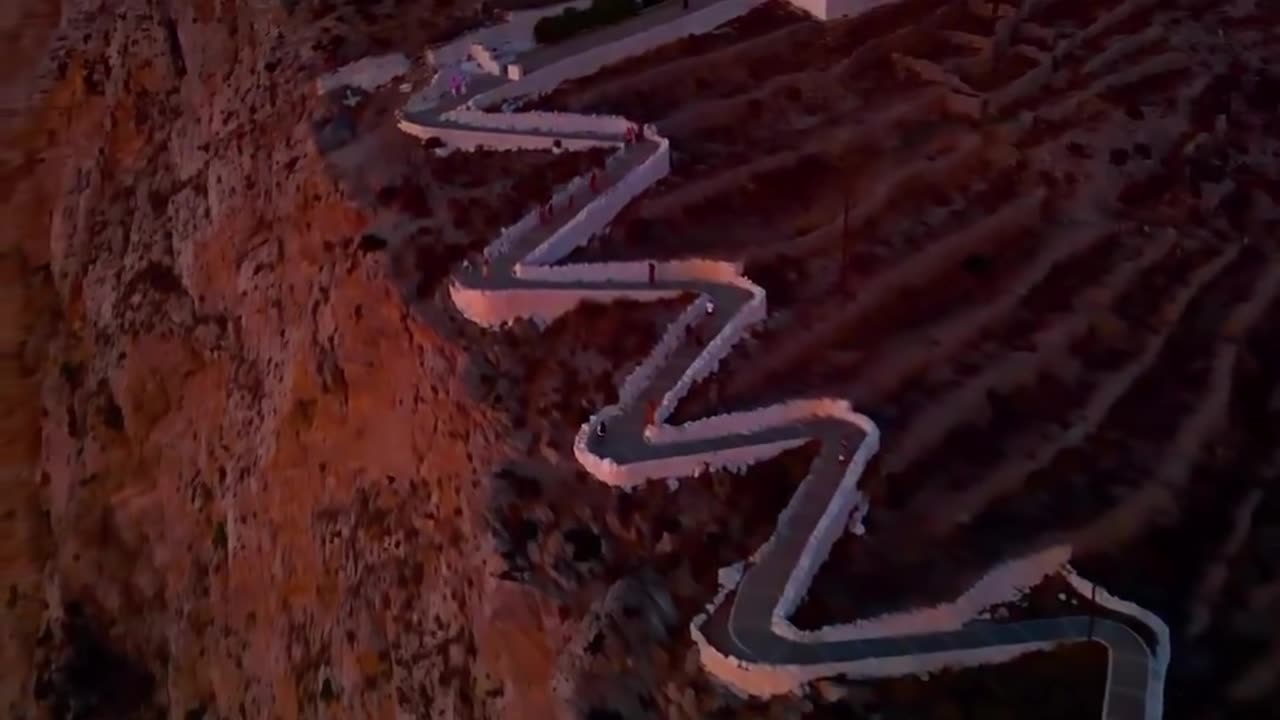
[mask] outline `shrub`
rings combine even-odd
[[[643,6],[647,6],[658,0],[593,0],[592,4],[584,11],[574,7],[567,8],[558,15],[544,17],[534,25],[534,37],[538,44],[551,44],[558,43],[582,32],[599,27],[614,24],[637,14]]]

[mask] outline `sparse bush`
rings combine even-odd
[[[641,0],[593,0],[592,4],[584,11],[574,7],[566,8],[561,14],[542,18],[534,26],[535,40],[540,44],[554,44],[591,29],[617,23],[635,15],[644,7],[654,3]]]

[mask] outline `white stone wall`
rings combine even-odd
[[[831,0],[786,0],[792,5],[804,11],[815,18],[820,19],[826,19],[828,10],[827,7]]]
[[[664,444],[746,434],[821,418],[843,420],[865,434],[784,587],[771,619],[774,631],[801,643],[914,634],[957,629],[989,605],[1009,599],[1065,565],[1072,549],[1060,546],[996,567],[955,602],[802,633],[787,621],[810,587],[815,574],[851,517],[859,523],[869,507],[858,483],[879,446],[879,429],[846,401],[831,398],[794,401],[752,411],[720,415],[679,426],[665,424],[676,403],[700,379],[714,371],[731,346],[767,313],[764,291],[741,275],[741,265],[708,259],[655,263],[658,281],[707,283],[702,299],[690,305],[668,329],[654,350],[628,377],[620,389],[620,404],[631,404],[683,340],[685,328],[701,318],[712,286],[733,285],[751,296],[662,400],[655,423],[644,431],[650,443]],[[594,198],[513,269],[517,278],[562,286],[487,290],[451,285],[451,297],[461,312],[481,325],[495,327],[520,317],[547,323],[581,303],[676,298],[685,290],[647,286],[649,262],[601,263],[548,268],[605,227],[627,203],[669,172],[669,144],[662,139],[656,152],[610,188]],[[881,677],[1000,662],[1054,643],[1031,643],[936,654],[793,666],[744,663],[724,656],[708,644],[701,631],[706,613],[695,619],[691,630],[707,670],[745,694],[767,696],[791,691],[812,680],[828,676]],[[592,118],[546,113],[493,116],[462,109],[448,118],[467,127],[426,127],[403,122],[401,128],[420,137],[438,137],[457,147],[550,148],[558,135],[565,148],[598,146],[603,143],[566,138],[563,134],[621,134],[627,123],[623,118]],[[570,78],[589,74],[610,63],[696,32],[704,32],[758,5],[763,0],[727,0],[669,24],[553,65],[473,100],[472,108],[484,108],[506,99],[543,92]],[[619,414],[619,404],[602,409],[580,428],[573,445],[579,462],[601,481],[627,489],[654,479],[687,477],[720,466],[739,471],[807,441],[803,438],[727,448],[691,456],[665,457],[622,465],[590,452],[588,443],[599,424]],[[1098,602],[1148,623],[1160,639],[1151,685],[1161,689],[1169,654],[1168,629],[1154,614],[1102,592]],[[889,0],[793,0],[802,7],[812,5],[824,17],[857,14]],[[536,210],[505,230],[486,253],[491,259],[508,250],[537,225]],[[752,557],[758,559],[795,520],[802,497],[798,494],[779,517],[779,529]],[[742,579],[741,564],[722,573],[720,590],[707,611],[716,608]],[[587,179],[581,176],[556,192],[554,202],[561,203],[581,190]],[[1159,717],[1160,697],[1148,698],[1149,718]],[[609,163],[623,161],[620,152]]]
[[[544,94],[566,81],[588,76],[609,65],[691,35],[704,33],[746,13],[766,0],[723,0],[723,1],[683,16],[676,20],[592,49],[527,73],[518,61],[510,66],[517,69],[508,75],[519,79],[475,97],[471,100],[472,107],[482,108],[495,106],[505,100]]]
[[[485,248],[483,253],[486,258],[491,261],[506,254],[521,239],[538,226],[540,216],[537,208],[529,212],[514,224],[503,229],[496,240]]]
[[[426,53],[427,59],[437,68],[456,66],[470,57],[472,44],[476,44],[514,52],[525,51],[535,46],[533,28],[537,21],[545,16],[559,14],[566,8],[572,6],[582,9],[590,5],[592,0],[574,0],[546,7],[508,12],[505,23],[476,29],[447,42],[428,49]]]
[[[450,286],[451,299],[461,313],[483,327],[496,328],[518,319],[530,319],[545,325],[586,302],[606,303],[624,299],[646,301],[674,298],[680,296],[678,291],[636,288],[630,289],[604,289],[582,290],[569,288],[559,289],[534,288],[506,289],[500,292],[461,286],[455,283]]]
[[[1028,653],[1052,648],[1059,643],[1039,642],[911,656],[866,659],[849,662],[833,662],[798,666],[743,662],[723,655],[708,642],[701,629],[705,621],[705,615],[694,620],[691,630],[702,663],[710,673],[741,695],[751,697],[768,697],[798,691],[808,682],[827,677],[876,678],[930,673],[949,668],[969,667],[1004,663]]]
[[[811,534],[785,586],[771,617],[771,624],[781,624],[791,615],[807,593],[819,568],[826,561],[835,542],[847,529],[850,516],[856,513],[856,518],[859,523],[867,512],[868,502],[860,487],[860,480],[868,464],[879,448],[879,430],[863,415],[859,424],[863,429],[865,436],[846,469],[834,496]],[[784,520],[789,525],[793,518],[780,519],[780,530]]]
[[[588,241],[590,237],[604,228],[632,200],[670,172],[670,145],[665,139],[660,141],[656,152],[624,177],[588,202],[575,216],[555,230],[551,237],[524,260],[530,264],[549,264],[557,261]]]
[[[472,43],[469,53],[470,57],[488,74],[501,76],[505,74],[505,65],[496,58],[493,50],[484,44],[478,43]]]
[[[620,465],[610,459],[595,455],[587,448],[586,441],[596,422],[608,416],[601,415],[582,427],[575,442],[575,457],[597,479],[617,488],[630,489],[655,480],[686,478],[712,469],[725,469],[740,474],[752,466],[802,444],[804,440],[782,441],[749,446],[734,447],[695,456],[665,457]]]
[[[535,133],[562,134],[593,134],[613,136],[618,145],[622,143],[627,126],[634,124],[621,116],[593,115],[553,112],[541,112],[495,113],[461,108],[443,114],[445,120],[479,128],[486,128]]]
[[[655,415],[655,421],[661,425],[671,415],[678,403],[697,382],[713,373],[739,340],[743,338],[750,327],[764,320],[767,314],[767,307],[764,290],[753,284],[747,283],[752,294],[751,298],[734,316],[690,365],[677,382],[663,397]]]
[[[803,10],[818,19],[825,20],[856,16],[878,7],[898,2],[898,0],[787,0],[793,5]]]
[[[989,571],[957,600],[935,606],[886,614],[848,624],[834,625],[810,631],[800,630],[786,620],[792,609],[780,606],[773,619],[773,628],[779,635],[803,642],[829,642],[891,636],[903,636],[957,630],[991,606],[1018,597],[1050,575],[1062,571],[1070,559],[1072,550],[1069,545],[1062,545],[1004,563]]]
[[[405,74],[410,68],[410,60],[404,55],[398,52],[379,56],[372,56],[350,63],[335,71],[316,79],[316,91],[322,95],[343,87],[355,87],[368,91],[372,91]]]
[[[1064,574],[1075,590],[1083,596],[1092,597],[1100,605],[1116,612],[1138,620],[1149,628],[1156,637],[1157,645],[1152,651],[1152,660],[1149,667],[1148,689],[1146,701],[1146,720],[1158,720],[1163,716],[1164,684],[1171,655],[1171,638],[1167,624],[1155,613],[1134,603],[1116,597],[1105,589],[1079,576],[1071,567]]]
[[[444,125],[424,125],[401,119],[397,125],[403,132],[424,139],[437,139],[449,147],[464,151],[487,150],[503,151],[537,149],[552,150],[559,148],[567,151],[616,146],[617,141],[605,138],[558,138],[553,135],[526,134],[494,131]]]
[[[848,401],[832,398],[794,400],[759,409],[718,415],[675,426],[659,424],[652,427],[648,433],[649,441],[659,444],[694,441],[730,435],[755,433],[763,430],[815,419],[834,419],[843,420],[861,428],[866,432],[874,432],[875,426],[867,417],[855,412]]]

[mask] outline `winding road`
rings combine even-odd
[[[1106,617],[1077,616],[1006,623],[977,619],[974,608],[940,622],[937,614],[915,623],[881,624],[879,618],[810,632],[798,631],[787,622],[837,538],[853,526],[859,531],[868,505],[858,486],[865,467],[880,446],[876,424],[838,398],[809,399],[672,426],[666,423],[678,402],[765,313],[765,292],[743,275],[739,264],[702,260],[575,265],[555,264],[605,226],[629,200],[669,171],[669,143],[649,127],[643,141],[627,144],[616,119],[572,115],[572,131],[557,130],[544,114],[496,113],[480,124],[475,111],[488,109],[484,95],[507,82],[496,77],[473,83],[472,94],[402,113],[401,129],[421,138],[435,138],[462,151],[492,145],[508,149],[605,145],[617,148],[592,192],[582,179],[557,194],[551,219],[528,218],[486,249],[485,261],[465,266],[454,275],[450,292],[457,308],[475,322],[493,328],[522,317],[546,322],[585,301],[690,297],[690,305],[621,388],[619,403],[599,410],[578,432],[574,450],[582,465],[603,482],[626,488],[657,479],[696,475],[713,468],[742,469],[790,448],[816,442],[821,446],[808,474],[782,514],[771,537],[741,569],[722,571],[723,589],[691,627],[707,670],[741,692],[762,696],[788,692],[822,676],[878,677],[1005,661],[1024,653],[1070,642],[1097,641],[1108,647],[1110,657],[1103,717],[1112,720],[1154,720],[1162,715],[1163,682],[1169,654],[1167,630],[1148,612],[1133,615],[1163,642],[1154,650],[1126,624]],[[1060,562],[1032,579],[1066,568],[1071,548],[1060,548]],[[1006,599],[1013,600],[1018,590],[1011,582]],[[536,71],[515,83],[535,81]]]

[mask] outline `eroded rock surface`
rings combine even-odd
[[[334,178],[315,140],[328,112],[308,83],[317,73],[381,48],[417,45],[469,17],[471,7],[395,3],[173,2],[69,0],[61,4],[21,0],[0,10],[4,39],[18,61],[5,64],[0,212],[6,230],[3,259],[3,458],[0,462],[0,598],[4,638],[0,642],[0,715],[7,717],[319,717],[469,716],[497,714],[504,679],[479,660],[472,614],[489,612],[480,596],[489,542],[474,521],[483,465],[504,453],[505,424],[467,389],[474,364],[444,329],[413,319],[374,244],[361,242],[374,214]]]

